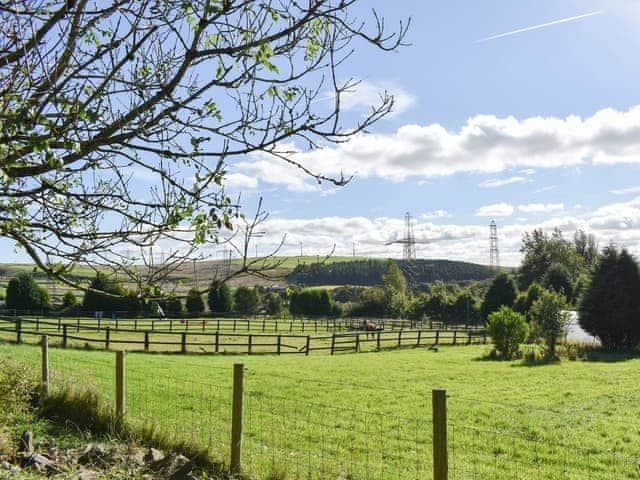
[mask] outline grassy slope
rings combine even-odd
[[[327,477],[346,470],[358,478],[412,478],[425,475],[430,470],[430,389],[443,386],[448,392],[452,478],[587,478],[637,478],[637,465],[628,456],[640,456],[640,422],[637,418],[637,377],[640,372],[640,360],[565,363],[525,368],[517,362],[491,362],[479,360],[487,347],[442,348],[436,353],[420,349],[369,354],[308,357],[191,357],[132,354],[128,356],[129,411],[132,418],[158,418],[176,436],[211,445],[214,456],[227,457],[231,369],[234,362],[243,361],[246,366],[246,461],[248,469],[265,476],[274,465],[288,465],[289,477],[311,470]],[[93,383],[112,399],[113,353],[53,350],[50,359],[58,382],[75,377],[84,384]],[[0,354],[15,358],[37,366],[37,348],[0,345]]]

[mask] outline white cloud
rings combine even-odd
[[[500,179],[494,179],[486,180],[478,185],[482,188],[495,188],[507,185],[520,183],[524,183],[528,181],[526,178],[518,176],[508,178]]]
[[[447,211],[442,209],[438,209],[438,210],[427,212],[420,215],[420,218],[424,220],[429,220],[441,218],[446,218],[452,216]]]
[[[498,203],[481,207],[475,211],[475,216],[486,217],[504,217],[511,216],[515,210],[513,206],[509,204],[502,202],[504,203]]]
[[[224,182],[224,184],[226,187],[242,189],[248,188],[249,189],[254,189],[258,187],[258,180],[255,176],[251,176],[240,173],[231,173],[226,175]]]
[[[390,118],[402,114],[413,106],[416,102],[416,97],[412,95],[400,86],[392,82],[387,81],[375,82],[365,80],[359,83],[344,93],[341,97],[341,105],[344,110],[349,111],[355,111],[365,113],[369,113],[372,106],[379,105],[381,101],[381,97],[386,91],[395,98],[392,110],[388,116]]]
[[[518,210],[525,213],[532,213],[536,214],[547,213],[551,213],[560,211],[564,210],[564,204],[562,203],[551,204],[535,203],[532,203],[524,205],[519,205]]]
[[[572,116],[566,118],[544,117],[531,117],[520,120],[514,117],[499,118],[492,115],[478,115],[469,119],[458,131],[452,132],[438,124],[401,126],[394,134],[360,134],[345,143],[310,151],[295,151],[289,157],[315,172],[335,176],[357,174],[359,178],[376,177],[399,182],[411,177],[423,179],[465,172],[498,173],[510,168],[531,169],[577,166],[589,162],[599,164],[640,163],[640,105],[625,112],[608,109],[602,110],[587,118]],[[237,164],[242,173],[259,176],[260,181],[282,185],[294,191],[309,191],[318,189],[317,185],[301,171],[277,159],[254,153],[244,161]]]
[[[640,193],[640,186],[633,186],[635,187],[631,187],[620,189],[611,190],[610,194],[611,193],[617,195],[622,195],[636,193]]]

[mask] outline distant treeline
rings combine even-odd
[[[330,263],[315,263],[298,265],[287,278],[290,283],[307,286],[332,285],[361,285],[366,286],[383,285],[382,276],[386,270],[386,260],[369,259],[354,261]],[[494,272],[487,266],[464,262],[445,260],[426,260],[422,259],[408,262],[403,260],[396,261],[409,282],[413,284],[430,283],[435,281],[456,282],[484,280],[494,276]]]

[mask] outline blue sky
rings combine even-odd
[[[640,254],[640,190],[634,191],[640,180],[640,116],[635,106],[640,105],[640,64],[635,53],[640,45],[640,1],[539,1],[504,1],[394,2],[367,2],[385,15],[388,24],[411,15],[410,46],[386,55],[364,48],[349,65],[349,72],[364,81],[362,91],[353,93],[353,115],[361,106],[375,101],[375,90],[389,89],[399,100],[400,109],[371,129],[381,153],[367,152],[360,155],[333,148],[309,158],[307,164],[335,174],[334,164],[359,173],[344,189],[318,188],[310,181],[306,192],[297,182],[263,168],[238,170],[260,179],[253,194],[261,193],[272,213],[273,237],[285,230],[292,250],[302,240],[307,254],[328,249],[335,243],[337,253],[349,253],[356,242],[356,253],[401,256],[401,246],[384,247],[384,240],[399,236],[405,210],[416,218],[417,236],[425,239],[454,238],[418,248],[418,255],[488,262],[488,222],[495,218],[499,225],[502,263],[516,265],[520,259],[518,248],[523,230],[560,227],[570,236],[578,227],[595,233],[602,245],[614,241]],[[434,145],[481,143],[489,142],[433,161]],[[493,35],[586,15],[591,15],[487,41],[480,41]],[[421,144],[436,126],[451,137],[432,141],[427,147]],[[484,131],[475,141],[463,138],[465,128]],[[402,148],[415,151],[393,157]],[[397,139],[403,129],[409,139]],[[253,193],[245,190],[245,200]]]
[[[286,241],[281,253],[297,255],[302,242],[304,254],[323,254],[335,247],[336,254],[351,254],[354,244],[357,255],[401,256],[402,246],[385,246],[386,241],[401,236],[403,217],[408,210],[414,217],[417,238],[434,242],[418,246],[418,256],[488,263],[489,223],[493,218],[498,223],[502,264],[516,265],[520,262],[519,243],[523,232],[538,227],[549,229],[560,227],[570,236],[579,227],[595,234],[603,245],[613,241],[640,255],[640,119],[640,0],[501,0],[399,1],[365,0],[353,14],[369,18],[372,6],[383,16],[391,30],[400,19],[413,18],[407,39],[411,45],[386,54],[361,45],[340,74],[362,79],[362,85],[345,100],[347,120],[356,121],[385,88],[396,96],[396,110],[365,135],[341,147],[330,146],[308,154],[300,144],[297,159],[322,174],[337,175],[342,170],[356,175],[347,187],[320,186],[277,160],[256,155],[229,164],[228,190],[241,193],[248,212],[261,195],[271,216],[257,245],[262,255],[286,234]],[[10,252],[10,244],[2,242],[6,261],[25,260],[23,254]],[[484,41],[487,37],[551,23],[553,24]]]

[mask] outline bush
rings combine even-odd
[[[517,291],[515,283],[512,277],[504,272],[495,277],[486,293],[482,304],[481,311],[482,318],[487,320],[490,314],[499,310],[502,306],[513,307],[517,296]]]
[[[330,316],[334,315],[334,302],[328,289],[306,289],[293,292],[290,299],[290,310],[293,315],[313,315]]]
[[[235,290],[234,299],[235,309],[238,313],[245,314],[250,314],[257,313],[261,305],[261,299],[260,294],[257,288],[251,288],[244,286],[240,286]]]
[[[547,358],[552,359],[556,358],[556,346],[558,337],[562,336],[565,332],[568,316],[567,312],[563,311],[566,307],[566,301],[564,297],[554,292],[549,291],[545,291],[538,300],[533,303],[531,310],[531,320],[538,326],[540,333],[546,344],[547,348]]]
[[[513,311],[512,309],[506,306],[502,306],[499,310],[492,313],[488,316],[487,332],[493,340],[496,351],[499,357],[507,359],[513,358],[518,351],[520,344],[524,342],[528,334],[529,328],[523,315]]]
[[[269,292],[265,299],[265,307],[267,314],[272,316],[276,316],[281,314],[283,309],[283,302],[281,296],[274,292]]]
[[[211,285],[208,295],[207,301],[210,312],[223,313],[227,313],[232,311],[233,307],[233,295],[227,283],[218,280],[214,280]]]
[[[191,314],[201,314],[204,310],[205,306],[201,295],[197,288],[193,288],[188,291],[186,299],[185,304],[187,311]]]
[[[128,309],[130,301],[122,300],[126,294],[123,287],[115,280],[107,276],[99,271],[96,276],[92,281],[90,285],[90,290],[85,293],[83,300],[83,311],[88,312],[102,311],[105,312],[114,312]],[[105,292],[118,297],[116,297],[102,294],[99,292]]]
[[[636,348],[640,342],[640,275],[637,264],[631,255],[624,249],[618,252],[615,247],[609,247],[604,250],[592,275],[590,283],[586,287],[579,303],[579,322],[582,328],[589,333],[600,338],[604,348],[611,350],[622,350]]]
[[[6,290],[6,307],[11,309],[36,311],[47,310],[50,308],[49,295],[47,291],[38,285],[32,276],[27,273],[22,273],[9,281]]]
[[[183,308],[182,304],[181,299],[174,294],[170,294],[162,304],[164,310],[166,314],[177,315],[181,315]]]
[[[360,302],[355,305],[350,311],[350,315],[355,316],[362,316],[383,317],[387,310],[387,299],[384,290],[378,287],[369,287],[363,293]]]
[[[72,307],[78,304],[78,301],[76,295],[71,291],[67,291],[64,295],[62,299],[62,308],[65,309],[71,307]]]

